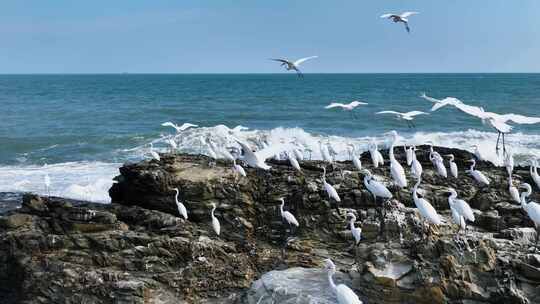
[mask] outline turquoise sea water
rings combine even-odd
[[[416,129],[407,128],[406,124],[388,116],[374,115],[376,111],[387,110],[405,111],[416,110],[429,111],[431,103],[418,97],[422,91],[436,98],[452,96],[470,104],[483,106],[486,110],[501,113],[510,112],[540,117],[540,74],[306,74],[304,79],[297,79],[294,74],[132,75],[0,75],[0,192],[34,191],[44,193],[43,174],[51,175],[53,194],[107,202],[106,190],[121,163],[145,158],[150,141],[159,149],[166,149],[159,138],[172,134],[174,130],[159,125],[166,121],[195,123],[206,128],[190,132],[193,138],[203,135],[219,136],[223,130],[215,125],[221,124],[231,127],[241,125],[252,129],[244,135],[270,137],[270,141],[296,137],[308,145],[316,145],[319,139],[327,137],[338,150],[345,151],[345,143],[352,141],[361,146],[373,137],[384,144],[382,133],[395,129],[403,136],[403,143],[421,143],[430,140],[437,144],[470,149],[472,144],[478,144],[488,155],[493,150],[496,134],[477,119],[467,116],[449,107],[416,119]],[[523,159],[540,155],[540,125],[517,126],[508,139],[513,151]],[[349,102],[356,99],[370,103],[356,110],[357,120],[341,110],[325,110],[324,106],[333,101]],[[196,141],[188,141],[183,148],[188,149]]]

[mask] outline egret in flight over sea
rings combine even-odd
[[[413,128],[416,127],[414,123],[413,122],[415,116],[422,115],[428,115],[428,113],[420,111],[412,111],[404,113],[399,112],[395,111],[381,111],[379,112],[374,113],[377,114],[390,114],[395,115],[395,118],[399,120],[404,120],[406,121],[409,128]]]
[[[305,62],[306,61],[313,59],[318,58],[318,56],[309,56],[311,57],[307,57],[299,59],[295,61],[291,61],[286,59],[277,58],[279,59],[270,59],[276,61],[281,62],[281,66],[285,66],[285,67],[287,71],[292,70],[296,71],[298,76],[298,77],[302,78],[304,76],[303,75],[299,68],[301,64]]]
[[[180,126],[171,122],[166,122],[161,124],[161,126],[167,127],[171,127],[173,128],[179,133],[193,127],[198,127],[198,125],[189,123],[185,123]]]
[[[234,138],[235,140],[241,147],[244,152],[243,159],[250,167],[257,168],[265,170],[269,170],[271,167],[265,163],[266,159],[270,158],[286,150],[287,150],[288,145],[281,144],[275,145],[270,146],[264,149],[254,152],[248,144],[238,139]]]
[[[448,105],[456,105],[462,103],[459,99],[452,97],[447,97],[441,100],[433,98],[428,96],[424,93],[423,93],[419,96],[433,103],[434,104],[431,109],[430,111],[436,111],[439,109]]]
[[[383,18],[392,20],[395,24],[400,22],[404,24],[405,26],[406,31],[410,33],[410,29],[408,23],[408,17],[413,16],[411,15],[420,14],[417,12],[406,12],[399,14],[389,13],[381,15],[380,17]]]
[[[357,107],[361,105],[368,105],[368,103],[357,101],[356,100],[347,104],[341,103],[333,102],[325,107],[325,109],[340,108],[345,111],[349,111],[353,117],[357,118],[353,110]]]

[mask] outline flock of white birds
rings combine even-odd
[[[422,94],[421,97],[433,103],[431,113],[447,106],[452,106],[464,113],[480,119],[484,123],[495,129],[498,133],[496,148],[498,153],[500,137],[503,142],[504,161],[508,174],[508,194],[513,201],[520,204],[537,227],[540,226],[540,205],[527,199],[532,193],[532,186],[524,182],[520,187],[525,190],[520,193],[513,183],[512,175],[514,164],[513,155],[506,151],[505,136],[513,129],[509,123],[522,124],[533,124],[540,123],[540,117],[529,117],[512,113],[500,114],[485,111],[482,107],[468,105],[453,97],[447,97],[441,100]],[[287,159],[295,170],[302,172],[301,163],[304,159],[305,153],[309,151],[311,159],[311,149],[296,142],[269,145],[263,141],[261,150],[256,151],[246,142],[230,135],[237,146],[226,146],[217,144],[209,138],[200,138],[201,147],[206,145],[206,152],[212,159],[226,159],[232,162],[232,168],[236,179],[246,177],[246,171],[236,160],[241,160],[249,167],[264,170],[272,169],[265,161],[270,158]],[[407,164],[410,168],[411,175],[416,181],[412,189],[412,199],[421,216],[429,225],[441,225],[443,220],[428,200],[422,196],[419,187],[422,181],[423,165],[416,159],[416,146],[404,146]],[[366,189],[372,194],[375,201],[379,199],[388,200],[394,196],[383,182],[379,180],[367,169],[363,167],[360,158],[360,151],[352,144],[348,144],[349,155],[355,169],[364,175],[363,182]],[[466,223],[475,221],[474,213],[467,202],[459,198],[455,189],[448,188],[448,201],[453,220],[460,230],[466,231]],[[392,131],[387,133],[391,143],[389,150],[389,168],[393,184],[399,188],[406,188],[409,184],[402,164],[395,158],[394,147],[398,139],[398,132]],[[333,262],[328,259],[324,261],[330,287],[335,294],[340,304],[355,304],[362,303],[356,294],[344,284],[335,285],[333,278],[336,268]],[[431,143],[429,157],[432,163],[434,171],[443,178],[459,179],[459,171],[452,154],[446,155],[448,164],[449,176],[444,157],[434,150]],[[404,113],[391,110],[386,110],[374,113],[378,115],[391,115],[400,120],[404,120],[410,128],[415,127],[414,120],[419,116],[430,113],[415,110]],[[279,62],[288,70],[295,71],[299,77],[303,77],[299,65],[318,56],[310,56],[293,61],[286,59],[270,59]],[[471,165],[467,171],[481,187],[490,186],[490,179],[484,174],[475,168],[476,160],[470,159]],[[369,104],[361,101],[353,101],[349,103],[331,102],[325,109],[341,108],[355,116],[355,108]],[[326,168],[322,167],[322,186],[329,199],[339,203],[341,199],[334,186],[326,181]],[[408,17],[419,13],[415,12],[405,12],[400,14],[384,14],[380,18],[386,18],[396,23],[403,23],[407,32],[410,32]],[[367,148],[374,168],[384,165],[385,161],[375,142],[371,142]],[[319,141],[319,151],[324,162],[332,164],[336,154],[331,145]],[[284,210],[285,204],[284,198],[280,198],[280,215],[289,226],[299,227],[300,223],[291,212]],[[356,246],[360,243],[362,238],[362,229],[355,226],[356,216],[352,213],[347,213],[350,223],[350,229]],[[166,121],[162,126],[174,128],[179,135],[190,128],[198,128],[196,124],[186,123],[179,125]],[[179,199],[179,190],[175,187],[175,199],[179,214],[188,221],[188,209]],[[216,205],[212,204],[210,216],[213,229],[218,237],[221,231],[220,222],[215,215]],[[530,174],[537,187],[540,188],[540,178],[537,171],[538,163],[533,161],[530,168]],[[166,140],[171,152],[178,151],[178,145],[172,137]],[[150,143],[149,155],[159,162],[160,156]],[[486,160],[476,146],[475,155],[477,160]],[[49,192],[51,184],[49,176],[45,175],[45,188]],[[239,126],[229,131],[234,134],[247,128]]]

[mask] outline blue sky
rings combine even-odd
[[[116,73],[120,72],[161,73],[248,73],[255,72],[268,73],[281,72],[280,67],[267,59],[273,57],[286,57],[295,58],[317,54],[320,58],[307,63],[303,69],[307,72],[540,72],[540,0],[505,1],[501,0],[410,1],[314,0],[236,0],[232,1],[222,0],[152,0],[79,1],[65,0],[46,1],[40,0],[7,0],[0,3],[0,73]],[[378,17],[384,12],[400,12],[413,9],[422,13],[410,18],[412,31],[409,36],[401,26]]]

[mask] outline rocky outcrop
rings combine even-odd
[[[426,146],[417,156],[424,167],[423,194],[444,218],[444,225],[427,228],[414,207],[409,189],[393,189],[395,199],[375,202],[363,185],[363,177],[348,161],[327,165],[327,181],[335,186],[342,200],[339,204],[329,200],[321,185],[322,161],[301,161],[303,173],[298,173],[284,161],[271,161],[272,170],[264,171],[246,168],[248,178],[239,178],[234,175],[230,163],[191,155],[162,155],[161,161],[152,160],[123,166],[110,192],[112,205],[77,204],[64,200],[26,196],[22,208],[7,213],[0,218],[0,257],[3,269],[0,273],[0,294],[6,303],[269,303],[288,303],[294,299],[333,302],[321,264],[324,258],[332,258],[341,272],[337,279],[354,289],[364,303],[540,303],[540,256],[531,249],[537,233],[526,215],[507,195],[507,182],[505,170],[483,162],[477,165],[492,181],[492,186],[480,188],[464,173],[465,161],[473,156],[464,151],[436,147],[442,154],[453,153],[460,170],[460,179],[444,179],[436,175],[428,159]],[[451,221],[445,190],[450,186],[458,190],[460,198],[468,200],[475,210],[476,222],[464,233],[458,235]],[[355,212],[364,238],[358,247],[353,247],[346,212]],[[292,229],[282,221],[279,212],[280,197],[285,198],[285,209],[293,213],[300,222],[299,229]],[[372,168],[368,155],[362,155],[362,164],[390,186],[388,167]],[[174,199],[174,188],[179,188],[179,198],[188,208],[188,220],[181,219]],[[211,227],[210,214],[212,203],[217,205],[215,214],[221,223],[221,233],[218,237]],[[514,179],[516,183],[528,179],[527,169],[516,168]],[[404,164],[403,148],[396,148],[396,157]]]

